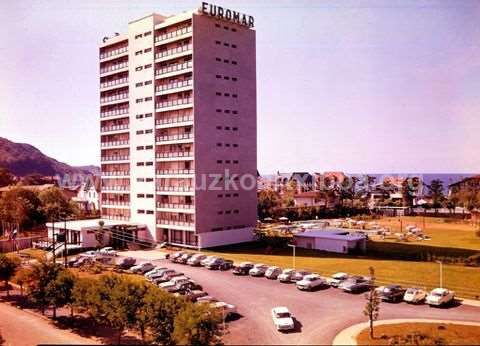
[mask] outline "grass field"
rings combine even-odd
[[[406,286],[416,286],[431,289],[439,286],[439,264],[432,262],[421,262],[371,258],[323,253],[311,250],[296,248],[296,269],[301,268],[324,275],[329,275],[341,271],[352,274],[367,275],[369,266],[374,266],[378,284],[397,283]],[[279,266],[283,268],[291,268],[293,264],[292,249],[279,250],[274,254],[267,254],[259,245],[250,243],[227,247],[206,252],[239,262],[244,261],[250,261],[256,263],[262,263]],[[469,267],[458,265],[443,265],[443,286],[455,290],[458,296],[469,298],[480,298],[480,268]]]
[[[403,324],[381,325],[374,328],[374,339],[370,338],[368,328],[362,331],[357,337],[357,341],[359,345],[392,345],[395,339],[397,345],[409,344],[424,345],[475,345],[479,343],[480,339],[480,326],[472,326],[456,324],[420,323],[401,323]]]
[[[414,224],[423,229],[425,234],[431,237],[431,240],[425,241],[410,241],[406,244],[419,244],[431,246],[476,250],[480,251],[480,238],[475,233],[476,229],[472,224],[467,221],[440,218],[426,217],[424,226],[422,215],[414,217],[398,217],[384,218],[377,221],[379,225],[388,227],[394,232],[400,232],[400,220],[402,221],[402,225],[404,232],[406,226],[410,224]],[[397,242],[392,240],[386,239],[385,241]]]

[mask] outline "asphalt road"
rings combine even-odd
[[[201,267],[194,267],[172,263],[166,260],[155,260],[154,263],[180,271],[202,285],[204,290],[218,299],[236,305],[239,313],[243,316],[229,323],[229,331],[223,340],[228,344],[331,344],[336,334],[350,325],[367,321],[362,312],[365,302],[363,294],[349,294],[333,288],[312,292],[305,292],[297,290],[294,284],[283,284],[273,280],[233,275],[230,271],[211,271]],[[415,318],[444,319],[480,322],[480,308],[464,305],[460,305],[447,308],[434,308],[424,305],[409,305],[405,303],[391,304],[382,302],[380,312],[380,319],[403,318]],[[285,306],[289,308],[296,320],[296,330],[288,333],[280,333],[273,326],[271,315],[271,309],[276,306]]]

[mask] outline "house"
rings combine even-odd
[[[469,177],[455,183],[449,185],[448,194],[450,196],[457,193],[461,192],[470,191],[476,191],[476,192],[480,191],[480,175],[476,175],[476,176]]]
[[[333,229],[321,230],[317,229],[295,234],[294,239],[296,246],[302,248],[319,250],[323,251],[347,254],[362,254],[366,252],[366,236],[362,234],[353,234],[343,230],[337,230]]]
[[[72,199],[73,202],[77,203],[82,210],[87,213],[95,212],[99,210],[100,186],[100,179],[95,179],[94,183],[89,180],[81,185],[77,190],[77,194]]]
[[[297,207],[309,207],[322,206],[326,206],[326,201],[324,198],[320,198],[318,192],[316,191],[306,191],[308,192],[303,192],[295,194],[294,197],[294,206]]]

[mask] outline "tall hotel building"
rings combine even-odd
[[[142,225],[144,231],[137,237],[189,247],[209,247],[251,240],[256,221],[257,200],[256,191],[256,56],[253,18],[204,3],[199,9],[173,16],[152,14],[129,23],[127,33],[104,39],[100,47],[100,110],[102,183],[101,204],[102,218],[121,221],[131,225]]]

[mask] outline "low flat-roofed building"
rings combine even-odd
[[[352,234],[343,230],[311,230],[305,232],[297,233],[294,237],[297,248],[298,247],[338,253],[351,254],[366,253],[366,236],[359,234]]]

